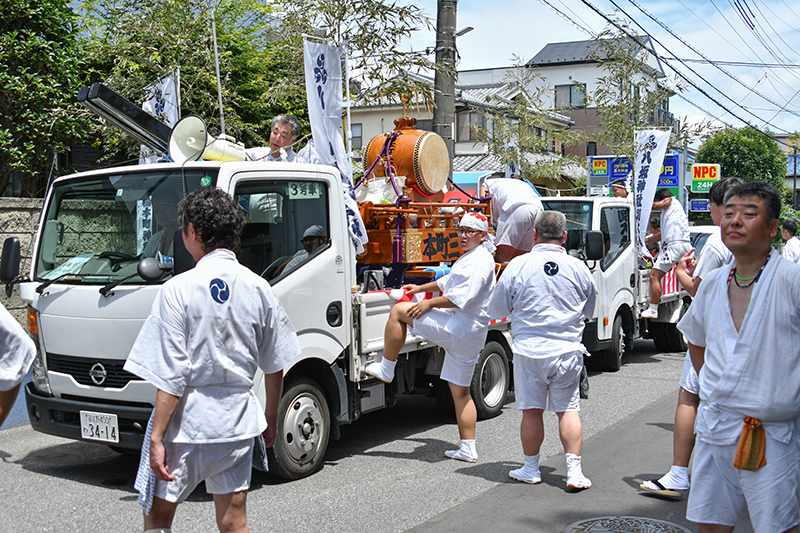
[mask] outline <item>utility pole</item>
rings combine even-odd
[[[434,81],[434,100],[435,108],[433,114],[433,131],[442,137],[447,147],[451,163],[454,155],[454,139],[453,124],[455,119],[454,114],[454,103],[455,81],[450,75],[436,71]],[[457,0],[437,0],[437,26],[435,56],[436,62],[451,70],[455,69],[456,54],[455,37],[457,14]]]

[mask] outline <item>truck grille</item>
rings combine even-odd
[[[79,383],[83,385],[113,388],[123,388],[129,381],[142,379],[122,369],[125,360],[95,359],[69,356],[47,353],[47,370],[70,375]],[[91,379],[93,373],[96,380]],[[101,379],[104,373],[106,378]]]

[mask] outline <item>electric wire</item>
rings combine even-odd
[[[641,12],[666,31],[685,46],[704,59],[708,60],[710,64],[716,68],[732,80],[759,97],[774,105],[785,109],[791,99],[785,104],[781,104],[773,100],[769,97],[756,90],[755,87],[750,87],[738,78],[727,71],[715,63],[710,61],[705,55],[677,34],[665,24],[653,16],[642,7],[634,0],[627,0]],[[800,118],[800,114],[788,110],[786,111]],[[737,106],[742,107],[738,102]]]

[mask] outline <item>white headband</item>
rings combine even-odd
[[[486,232],[488,231],[488,221],[486,216],[477,212],[468,212],[461,218],[459,227],[467,227]]]

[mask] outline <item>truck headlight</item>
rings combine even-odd
[[[34,360],[31,367],[32,379],[32,383],[35,390],[42,395],[49,396],[53,396],[46,370],[40,355],[37,355]]]

